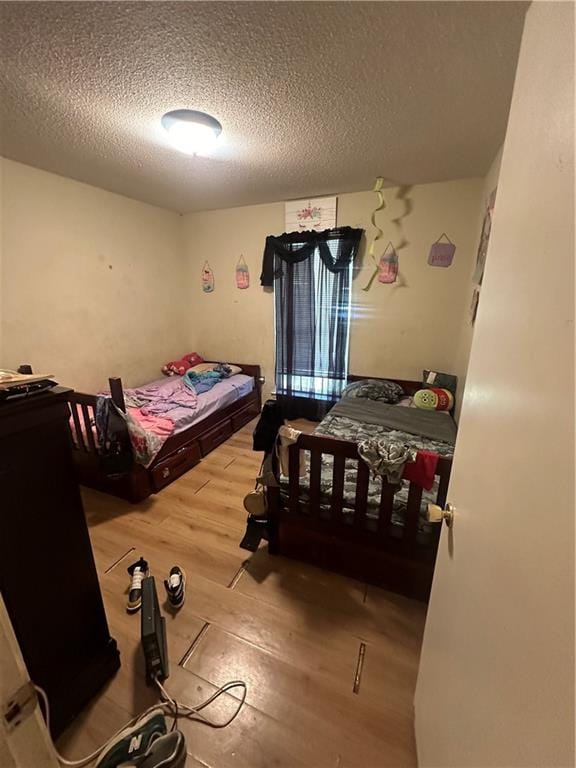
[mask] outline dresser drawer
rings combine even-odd
[[[160,490],[200,461],[201,457],[200,449],[197,443],[187,446],[185,446],[170,456],[163,460],[151,470],[153,488],[156,492]]]
[[[211,451],[231,436],[233,432],[230,420],[226,420],[203,435],[200,439],[200,444],[202,456],[206,456]]]
[[[257,416],[259,412],[258,402],[256,401],[251,403],[232,417],[232,425],[233,431],[237,431],[243,426]]]

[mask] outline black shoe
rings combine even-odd
[[[138,561],[129,566],[127,570],[131,577],[130,589],[126,609],[130,613],[134,613],[140,609],[142,600],[142,580],[149,575],[149,567],[147,561],[141,557]]]
[[[186,573],[178,566],[173,566],[170,571],[169,579],[164,581],[164,585],[167,593],[167,597],[171,607],[178,609],[183,605],[185,598]]]
[[[260,545],[262,539],[268,540],[268,520],[266,516],[256,516],[248,515],[247,522],[246,531],[239,547],[252,552],[256,552]]]

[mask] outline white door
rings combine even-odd
[[[15,694],[28,684],[29,679],[2,596],[0,595],[0,766],[4,768],[58,768],[58,762],[37,704],[30,712],[26,706],[27,694],[21,696],[23,716],[12,716],[13,708],[8,704],[18,698]]]
[[[572,3],[533,3],[527,13],[498,187],[498,196],[481,296],[448,499],[457,508],[452,534],[443,527],[424,640],[415,701],[417,747],[420,767],[574,766],[574,142],[574,8]]]

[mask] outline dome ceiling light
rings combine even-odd
[[[218,120],[207,113],[185,109],[181,109],[166,112],[161,119],[162,126],[167,131],[170,143],[178,150],[189,155],[203,154],[215,147],[222,132],[222,126]]]

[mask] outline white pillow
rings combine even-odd
[[[215,363],[200,363],[186,370],[189,371],[193,371],[197,373],[200,373],[214,370],[217,364]]]

